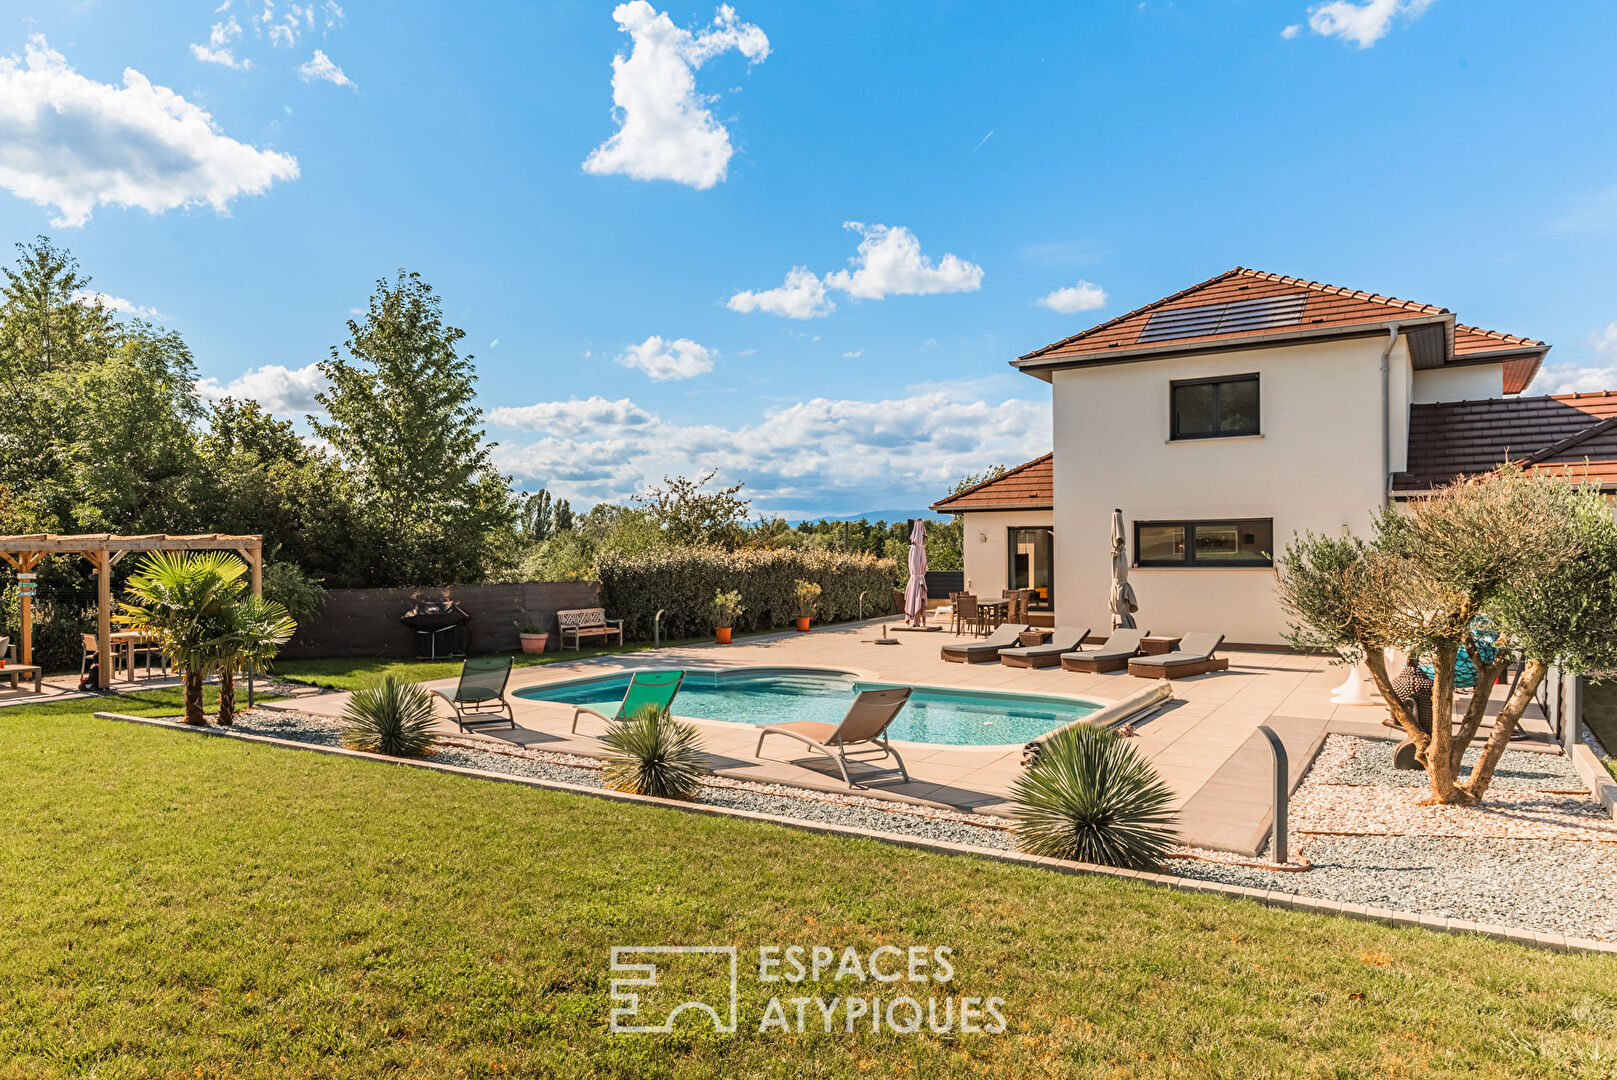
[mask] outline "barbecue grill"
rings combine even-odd
[[[411,608],[401,618],[401,622],[416,634],[418,658],[433,659],[464,656],[466,652],[466,624],[471,617],[456,601],[417,599]]]

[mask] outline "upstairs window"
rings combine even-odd
[[[1256,373],[1224,378],[1174,381],[1170,384],[1171,408],[1171,439],[1180,440],[1259,435],[1259,382]]]
[[[1240,519],[1207,521],[1139,521],[1135,523],[1135,565],[1142,567],[1272,567],[1273,519]]]

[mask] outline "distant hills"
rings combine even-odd
[[[795,526],[803,521],[814,522],[823,520],[832,522],[866,520],[871,522],[882,521],[889,523],[900,522],[919,517],[931,520],[948,520],[949,515],[936,513],[925,509],[899,509],[876,510],[844,515],[818,515],[787,519],[789,524]]]

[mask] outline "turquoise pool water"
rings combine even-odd
[[[732,672],[688,672],[674,703],[675,715],[759,725],[808,720],[835,723],[843,718],[856,691],[894,685],[862,681],[841,673],[741,669]],[[1097,710],[1097,704],[1050,697],[918,687],[889,730],[890,738],[901,741],[960,746],[1021,744]],[[623,696],[630,677],[627,673],[516,690],[516,696],[532,700],[588,705],[610,715]]]

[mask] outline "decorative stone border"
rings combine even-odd
[[[757,812],[652,797],[535,778],[370,753],[208,727],[190,727],[165,719],[96,711],[95,718],[256,743],[550,790],[617,802],[646,805],[690,813],[753,820],[819,834],[871,840],[898,847],[967,856],[1077,876],[1107,876],[1190,892],[1249,900],[1267,906],[1448,933],[1474,933],[1525,946],[1555,951],[1617,955],[1617,943],[1466,921],[1320,899],[1285,890],[1266,890],[1055,859],[1023,853],[918,838]]]

